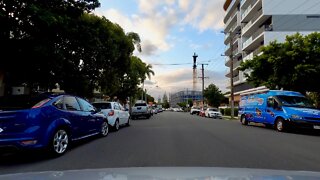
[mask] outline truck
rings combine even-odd
[[[239,117],[240,121],[243,125],[247,125],[251,122],[260,123],[266,124],[264,125],[275,128],[278,131],[282,132],[294,127],[301,128],[320,129],[320,111],[314,107],[312,103],[303,95],[301,93],[292,91],[274,90],[266,90],[268,91],[256,93],[243,95],[242,94],[239,106]]]
[[[152,113],[151,108],[145,101],[139,100],[137,101],[136,102],[132,108],[131,113],[131,119],[135,119],[140,117],[144,117],[148,119],[152,116]]]

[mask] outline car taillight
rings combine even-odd
[[[113,116],[114,114],[114,110],[111,110],[108,114],[108,116]]]
[[[36,108],[40,108],[41,107],[46,103],[52,99],[46,99],[44,100],[43,100],[38,103],[32,107],[32,109]]]

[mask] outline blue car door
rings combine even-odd
[[[100,128],[102,123],[99,122],[99,121],[101,118],[100,117],[96,115],[96,111],[93,105],[92,105],[85,100],[81,98],[77,98],[81,107],[82,113],[87,122],[87,126],[86,126],[88,134],[91,134],[97,132]]]
[[[87,134],[88,134],[87,124],[88,124],[87,120],[85,117],[83,112],[82,112],[79,104],[75,97],[71,96],[65,96],[64,99],[65,108],[66,108],[68,115],[68,119],[70,120],[73,132],[73,138],[78,138]]]
[[[263,112],[264,122],[265,123],[269,124],[273,124],[275,120],[275,114],[280,110],[274,107],[277,107],[278,103],[273,97],[268,97],[267,99],[267,103],[265,111]]]

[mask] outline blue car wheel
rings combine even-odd
[[[57,155],[57,156],[61,155],[65,153],[69,145],[69,137],[67,131],[63,129],[58,129],[55,133],[52,139],[51,148],[51,153],[52,151],[53,155]]]

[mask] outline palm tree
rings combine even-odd
[[[137,51],[141,53],[142,51],[141,45],[141,41],[140,37],[137,33],[133,32],[129,32],[128,34],[127,32],[127,37],[128,35],[129,39],[130,37],[133,43],[136,47],[136,49],[139,50]]]
[[[148,64],[149,65],[145,65],[144,70],[144,77],[141,79],[142,83],[142,96],[143,98],[144,85],[144,81],[147,79],[145,78],[151,79],[151,75],[153,75],[154,77],[155,74],[153,70],[152,69],[152,65]]]

